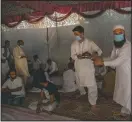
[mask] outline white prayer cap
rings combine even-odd
[[[124,26],[120,25],[116,25],[115,27],[114,25],[113,31],[117,29],[120,29],[125,30]]]

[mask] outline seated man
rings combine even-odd
[[[99,93],[106,98],[106,95],[105,97],[102,91],[103,87],[102,89],[104,81],[104,76],[107,72],[106,67],[104,66],[95,66],[95,76],[96,80]],[[98,56],[97,52],[94,52],[93,55],[93,60]]]
[[[74,60],[70,57],[68,61],[68,64],[71,63],[74,65]],[[67,65],[64,70],[65,71],[69,69],[68,66],[69,65]]]
[[[31,60],[29,59],[27,60],[28,64],[29,73],[32,74],[33,64]]]
[[[62,91],[67,92],[72,92],[76,91],[77,87],[75,83],[76,79],[75,73],[74,70],[74,64],[73,63],[69,63],[68,66],[68,70],[63,73],[63,80],[64,82]]]
[[[68,64],[69,63],[73,63],[74,65],[74,61],[70,56]]]
[[[46,78],[46,80],[50,81],[49,77],[47,72],[44,72],[43,68],[42,67],[42,63],[39,58],[38,55],[34,55],[33,58],[34,59],[33,64],[33,68],[32,72],[33,76],[33,87],[37,87],[37,86],[39,83],[41,76],[41,75],[45,74]]]
[[[99,66],[95,66],[95,76],[97,83],[97,87],[100,89],[102,89],[102,84],[104,80],[103,76],[106,74],[106,67]]]
[[[60,101],[60,95],[56,86],[53,84],[47,81],[46,81],[45,77],[43,77],[41,82],[40,83],[39,89],[40,88],[41,88],[41,92],[40,96],[41,94],[41,99],[38,104],[37,107],[36,112],[45,111],[51,112],[52,111],[59,105]],[[49,93],[50,97],[50,101],[45,105],[44,104],[41,108],[42,102],[42,101],[44,94],[43,89],[46,89]]]
[[[34,55],[33,58],[34,59],[33,62],[33,69],[36,70],[40,69],[40,66],[42,62],[40,60],[38,56],[39,55]]]
[[[2,82],[2,85],[7,78],[8,73],[9,71],[9,67],[8,60],[7,60],[9,56],[10,53],[9,52],[8,48],[10,43],[7,41],[5,42],[5,46],[1,48],[1,61],[2,71],[1,69],[2,75],[2,80],[1,78]]]
[[[9,73],[10,78],[3,84],[1,92],[2,92],[1,96],[2,104],[6,104],[17,105],[22,105],[24,101],[25,93],[24,85],[21,78],[16,76],[16,72],[15,70],[11,70]]]
[[[115,78],[116,74],[115,70],[110,67],[108,67],[107,72],[104,77],[104,85],[103,92],[108,96],[113,96],[115,84],[115,80],[116,76]]]
[[[48,59],[47,62],[46,66],[45,71],[47,71],[50,76],[54,76],[57,75],[58,71],[58,68],[56,63],[50,59]]]

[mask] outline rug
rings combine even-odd
[[[46,113],[42,112],[44,113],[36,114],[36,111],[35,111],[28,109],[20,107],[11,106],[7,105],[2,105],[2,114],[1,116],[3,121],[8,120],[8,121],[11,120],[24,120],[22,121],[29,120],[57,120],[55,121],[59,120],[57,121],[63,120],[68,120],[66,121],[75,120],[77,119],[67,118],[69,117],[59,116],[54,114],[50,115]]]
[[[88,97],[87,94],[77,99],[76,96],[80,93],[77,91],[73,93],[64,93],[66,94],[61,93],[61,102],[58,108],[57,108],[52,112],[56,115],[63,116],[76,119],[81,121],[90,120],[96,121],[99,120],[122,120],[122,119],[115,117],[113,117],[112,113],[113,111],[120,112],[121,106],[113,102],[112,98],[111,97],[107,100],[106,101],[103,97],[99,97],[98,102],[97,100],[97,105],[99,109],[100,109],[98,114],[95,115],[95,114],[91,112],[90,107],[90,105],[88,101]],[[26,108],[28,107],[31,102],[34,102],[40,99],[40,94],[38,93],[28,93],[24,104],[23,106]],[[130,120],[130,118],[126,118],[126,120]]]

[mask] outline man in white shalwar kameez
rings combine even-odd
[[[5,53],[5,49],[4,46],[1,50],[1,62],[2,70],[1,68],[2,76],[2,85],[4,81],[5,80],[9,70],[9,65],[7,59],[8,54],[9,56],[9,52],[7,50]]]
[[[24,81],[24,84],[26,84],[27,79],[30,75],[28,69],[28,65],[26,56],[22,48],[24,44],[24,41],[22,40],[18,40],[17,45],[14,49],[13,52],[13,54],[15,62],[15,67],[18,75],[22,77]]]
[[[112,51],[111,56],[108,60],[108,58],[103,61],[100,59],[96,59],[95,61],[95,65],[102,65],[114,67],[116,68],[116,77],[114,93],[113,99],[114,101],[122,106],[121,113],[120,115],[122,116],[126,116],[131,114],[131,44],[130,42],[126,40],[125,35],[125,31],[123,26],[119,25],[118,25],[113,28],[114,37],[114,46]]]
[[[87,87],[88,89],[88,98],[90,103],[92,107],[91,108],[92,110],[96,110],[96,106],[97,94],[97,86],[95,78],[95,70],[94,65],[91,59],[92,59],[92,54],[93,52],[97,52],[99,56],[103,53],[102,52],[100,48],[92,41],[85,38],[84,35],[84,28],[82,26],[78,26],[73,29],[73,30],[75,37],[76,35],[76,40],[72,43],[71,48],[71,55],[72,59],[76,62],[74,63],[75,67],[76,75],[77,79],[77,83],[80,87]],[[82,88],[83,92],[85,92],[84,88]]]
[[[63,74],[63,79],[64,83],[63,84],[63,88],[59,91],[66,92],[75,92],[77,90],[76,81],[75,83],[76,79],[74,69],[74,64],[72,63],[68,63],[68,70],[66,70]]]
[[[46,64],[45,71],[49,73],[48,74],[51,76],[53,76],[57,75],[58,69],[58,67],[56,63],[50,59],[48,59]]]

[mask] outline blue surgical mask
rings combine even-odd
[[[79,41],[81,40],[81,37],[80,36],[76,36],[76,40]]]
[[[122,42],[120,41],[124,40],[124,34],[120,34],[118,35],[114,35],[114,38],[115,42]]]

